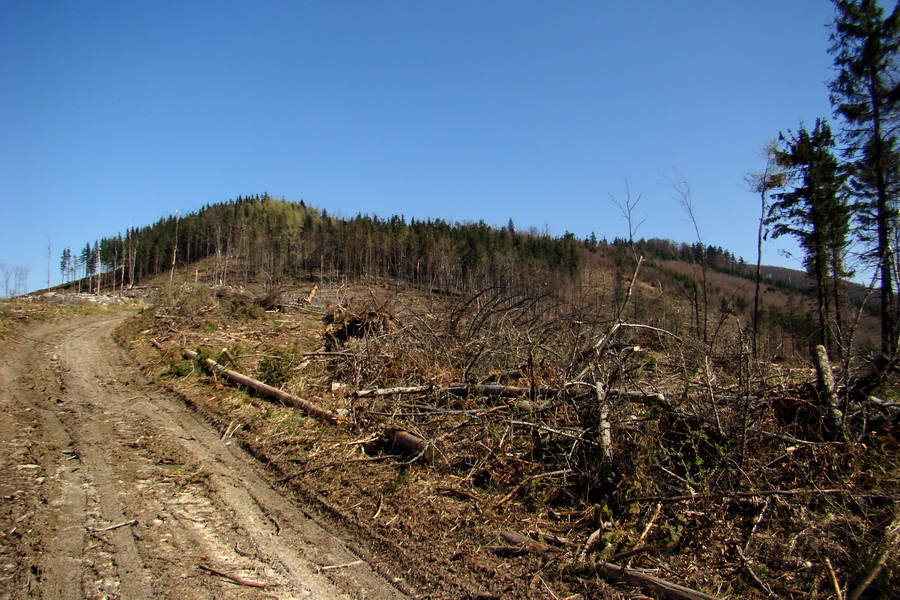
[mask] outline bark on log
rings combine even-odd
[[[398,449],[409,455],[420,456],[429,462],[434,462],[435,454],[433,445],[418,437],[402,429],[390,427],[386,427],[383,432],[384,437],[391,443],[392,449]]]
[[[835,440],[842,441],[846,438],[843,428],[843,414],[839,408],[839,402],[835,388],[834,378],[826,348],[822,345],[817,345],[814,350],[813,357],[817,374],[818,388],[825,406],[826,414],[826,424],[829,432]]]
[[[607,393],[607,397],[612,397],[637,402],[648,402],[660,405],[661,406],[668,406],[668,402],[665,396],[661,393],[652,393],[637,391],[609,390]]]
[[[236,384],[244,386],[265,397],[276,400],[288,406],[301,409],[309,415],[319,420],[334,424],[341,420],[335,413],[321,408],[312,403],[282,391],[278,389],[236,372],[228,369],[209,358],[200,360],[199,354],[186,349],[182,351],[184,357],[193,360],[198,360],[213,372]]]
[[[198,361],[215,373],[236,384],[244,386],[263,396],[280,402],[288,406],[302,410],[314,418],[333,424],[338,424],[342,420],[338,415],[300,398],[241,374],[227,369],[213,360],[207,358],[201,360],[198,354],[190,350],[184,349],[183,356],[188,359]],[[392,447],[411,455],[420,456],[429,462],[434,462],[435,456],[434,446],[422,439],[399,428],[388,427],[383,430],[384,437],[391,443]]]
[[[612,427],[609,418],[609,406],[606,401],[606,393],[602,382],[597,382],[595,386],[595,390],[598,406],[598,436],[597,441],[600,447],[601,460],[607,462],[611,460],[612,456]]]
[[[660,595],[671,600],[720,600],[715,597],[641,572],[611,563],[602,562],[595,565],[595,572],[600,576],[608,581],[616,583],[623,582]]]
[[[352,393],[352,397],[360,398],[378,396],[383,396],[426,393],[430,392],[435,387],[430,384],[429,385],[406,387],[383,388],[360,390]]]

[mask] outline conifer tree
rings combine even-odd
[[[69,274],[71,269],[72,257],[71,249],[67,247],[63,249],[61,256],[60,265],[61,279],[62,277],[63,282],[68,283],[69,279]]]
[[[858,216],[871,263],[877,268],[880,282],[881,316],[881,351],[886,363],[896,358],[900,325],[896,300],[896,233],[897,225],[896,186],[898,179],[898,141],[894,131],[898,115],[897,104],[898,54],[900,50],[900,3],[887,16],[876,0],[834,0],[837,14],[832,26],[832,45],[829,52],[834,56],[836,76],[830,83],[831,101],[836,115],[844,120],[843,139],[846,157],[852,168],[852,187],[859,201]]]
[[[841,319],[840,282],[846,275],[843,257],[848,245],[850,225],[850,213],[844,188],[845,175],[833,151],[835,144],[830,127],[823,119],[818,119],[812,133],[803,127],[795,134],[779,136],[783,147],[776,151],[776,158],[786,175],[786,191],[774,194],[767,221],[773,236],[791,235],[796,238],[805,253],[804,264],[815,285],[819,335],[817,342],[830,346],[832,341],[841,341],[842,325]]]

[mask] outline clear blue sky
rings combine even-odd
[[[636,215],[647,218],[637,235],[693,242],[696,237],[666,180],[678,170],[689,183],[703,241],[754,261],[759,200],[745,189],[744,174],[763,166],[757,152],[770,137],[831,114],[825,82],[832,76],[828,28],[834,10],[827,0],[678,1],[656,0],[570,2],[504,1],[138,1],[92,2],[5,0],[0,6],[0,264],[30,266],[29,288],[47,284],[47,239],[52,247],[51,282],[59,282],[59,252],[168,216],[247,194],[263,193],[307,203],[350,218],[358,213],[506,224],[511,217],[518,227],[611,238],[627,235],[627,226],[609,196],[623,200],[626,179],[634,196],[643,195]],[[800,268],[769,244],[765,261]]]

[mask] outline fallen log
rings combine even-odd
[[[227,369],[223,366],[209,358],[201,359],[197,353],[190,350],[183,349],[183,357],[200,362],[213,372],[236,384],[246,387],[263,396],[280,402],[287,406],[302,410],[312,417],[333,424],[340,423],[343,419],[336,414],[307,401],[239,373]],[[392,448],[398,449],[407,454],[421,457],[429,462],[433,462],[435,458],[434,445],[410,433],[398,428],[386,427],[383,431],[383,435],[390,443]]]
[[[362,390],[356,391],[350,395],[357,398],[386,396],[397,395],[428,393],[434,388],[433,384],[428,385],[405,387],[381,388]]]
[[[386,427],[383,432],[384,437],[391,445],[391,449],[398,449],[402,451],[406,454],[424,458],[427,462],[434,462],[435,456],[434,446],[421,438],[401,429],[392,427]]]
[[[265,397],[276,400],[286,405],[302,410],[312,417],[332,424],[340,422],[340,417],[336,414],[307,401],[239,373],[227,369],[223,366],[209,358],[201,359],[197,353],[184,348],[183,355],[187,359],[199,361],[215,373],[236,384],[244,386]]]

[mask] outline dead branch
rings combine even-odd
[[[605,529],[605,524],[602,524],[600,527],[590,534],[583,547],[580,553],[580,560],[584,560],[587,554],[597,549],[600,545],[602,541],[602,535]]]
[[[134,525],[138,523],[136,519],[132,519],[121,523],[115,524],[105,527],[99,528],[90,527],[87,529],[93,533],[98,533],[105,532],[117,529],[122,527]]]
[[[847,600],[858,600],[875,579],[884,567],[891,555],[900,545],[900,516],[897,516],[886,529],[884,537],[881,543],[877,549],[878,553],[875,557],[871,567],[860,582],[847,596]]]
[[[654,546],[646,545],[644,546],[637,547],[632,550],[616,554],[610,557],[607,562],[610,562],[620,560],[648,552],[656,549]]]
[[[223,348],[223,353],[232,365],[233,367],[238,368],[239,368],[239,366],[234,356],[229,352],[227,348],[225,348],[224,350]]]
[[[844,595],[840,585],[837,579],[837,576],[830,560],[827,556],[825,559],[825,563],[830,582],[835,592],[835,596],[837,600],[844,600]]]
[[[534,540],[527,536],[515,531],[510,530],[499,533],[500,537],[510,544],[510,547],[520,549],[533,554],[544,555],[556,551],[552,548]]]
[[[508,421],[508,423],[512,425],[524,426],[528,427],[563,437],[580,441],[591,446],[601,446],[598,442],[583,438],[581,435],[577,435],[535,423],[515,420]]]
[[[612,457],[612,427],[609,418],[609,406],[606,400],[606,392],[604,384],[598,381],[595,385],[595,390],[598,409],[598,441],[600,449],[601,461],[609,461]]]
[[[444,391],[458,395],[465,396],[470,394],[475,395],[493,397],[512,397],[512,398],[525,396],[533,399],[538,397],[543,398],[547,398],[552,397],[559,393],[559,390],[553,388],[539,387],[532,388],[515,386],[471,384],[461,383],[454,383],[444,388]]]
[[[616,583],[623,582],[660,595],[670,600],[720,600],[715,597],[644,573],[633,569],[606,562],[600,562],[594,566],[595,573],[607,580]]]
[[[526,548],[518,546],[487,546],[486,549],[493,552],[497,554],[519,556],[523,555],[528,554],[528,550]]]
[[[525,485],[532,481],[548,477],[560,475],[565,475],[571,473],[572,471],[567,469],[539,474],[528,477],[521,482],[510,492],[495,504],[493,508],[498,508],[504,504],[517,494]]]
[[[781,489],[741,492],[732,492],[717,494],[712,493],[674,496],[652,496],[629,498],[620,501],[624,503],[647,502],[677,502],[704,499],[746,498],[772,496],[789,496],[809,494],[812,495],[820,494],[825,495],[850,493],[850,490],[839,488],[833,489],[805,489],[785,490]]]
[[[351,562],[342,564],[325,566],[319,567],[319,571],[327,571],[339,569],[346,568],[358,565],[363,564],[363,560],[357,560]]]
[[[657,503],[653,514],[635,544],[632,553],[640,549],[640,545],[649,533],[653,526],[661,511],[662,503]],[[617,557],[613,557],[609,560],[615,560]],[[628,554],[629,557],[632,554]]]
[[[239,585],[257,588],[267,588],[272,587],[268,584],[264,584],[251,581],[232,575],[222,572],[201,564],[197,567],[202,570],[227,579]]]
[[[743,550],[739,547],[737,547],[737,552],[745,569],[756,584],[766,593],[769,598],[778,598],[779,596],[773,591],[769,585],[762,581],[754,569],[750,560],[745,554]]]
[[[472,500],[477,502],[478,498],[475,494],[464,490],[447,486],[439,486],[436,490],[438,494],[455,496],[462,499]]]
[[[337,356],[354,358],[358,358],[360,355],[356,353],[349,352],[335,351],[326,351],[318,351],[306,352],[301,355],[304,357],[330,357]]]

